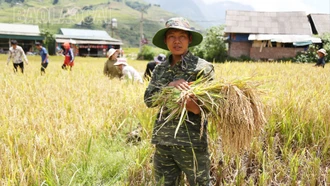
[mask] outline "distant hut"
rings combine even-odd
[[[320,38],[313,37],[312,29],[305,12],[266,12],[246,11],[228,10],[226,13],[225,33],[228,39],[229,47],[228,52],[229,56],[237,58],[244,56],[250,57],[251,59],[258,60],[268,60],[295,57],[297,53],[306,50],[310,44],[320,44],[321,42]]]

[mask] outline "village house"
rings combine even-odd
[[[121,40],[115,39],[109,36],[107,32],[103,30],[96,30],[80,29],[60,28],[61,34],[55,35],[57,46],[59,46],[65,42],[69,42],[74,50],[75,55],[80,56],[87,56],[102,57],[106,56],[106,52],[111,48],[120,49],[122,44]]]
[[[229,48],[228,49],[228,55],[237,58],[244,56],[248,57],[254,60],[273,60],[285,58],[295,57],[297,53],[306,50],[310,44],[321,44],[321,38],[313,37],[313,33],[307,16],[305,12],[265,12],[247,11],[227,10],[226,15],[225,28],[224,32],[228,39]]]
[[[17,40],[18,44],[22,47],[24,51],[28,54],[33,52],[33,47],[35,42],[37,41],[41,41],[45,38],[41,35],[38,25],[21,24],[1,23],[0,24],[0,53],[7,53],[10,47],[10,40]]]
[[[326,33],[330,33],[330,14],[318,14],[314,13],[316,14],[309,14],[308,17],[309,21],[311,25],[312,31],[314,35],[318,35],[321,36]]]

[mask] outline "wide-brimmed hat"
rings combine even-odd
[[[323,53],[325,57],[327,55],[326,50],[322,48],[323,49],[320,49],[316,52],[319,53]]]
[[[116,66],[120,65],[124,65],[127,66],[128,65],[127,62],[126,58],[118,58],[116,62],[113,64]]]
[[[164,54],[159,54],[159,55],[154,57],[154,61],[160,63],[167,61],[166,60],[166,55]]]
[[[174,29],[178,29],[190,32],[192,36],[192,41],[189,45],[189,47],[195,46],[201,43],[203,39],[203,37],[200,33],[196,31],[191,27],[190,26],[189,22],[187,19],[180,17],[175,17],[177,18],[172,18],[168,20],[165,24],[165,28],[164,28],[160,30],[155,34],[153,38],[152,43],[156,46],[163,49],[168,50],[168,48],[164,41],[165,35],[168,30],[172,28]]]
[[[117,50],[113,48],[110,48],[107,53],[107,57],[110,58]]]

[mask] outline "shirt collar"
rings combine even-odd
[[[183,62],[184,62],[184,63],[192,60],[193,58],[193,56],[191,52],[189,51],[186,52],[186,53],[182,55],[181,60],[176,63],[179,64]],[[170,65],[170,61],[172,61],[172,54],[171,54],[168,59],[164,62],[163,62],[166,66]]]

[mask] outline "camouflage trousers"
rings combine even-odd
[[[181,182],[182,174],[183,173],[185,174],[190,185],[191,186],[208,186],[210,181],[210,175],[209,177],[210,167],[210,160],[208,151],[207,147],[194,147],[194,148],[187,146],[176,146],[160,145],[156,145],[156,148],[153,160],[156,181],[158,184],[156,185],[177,186]]]

